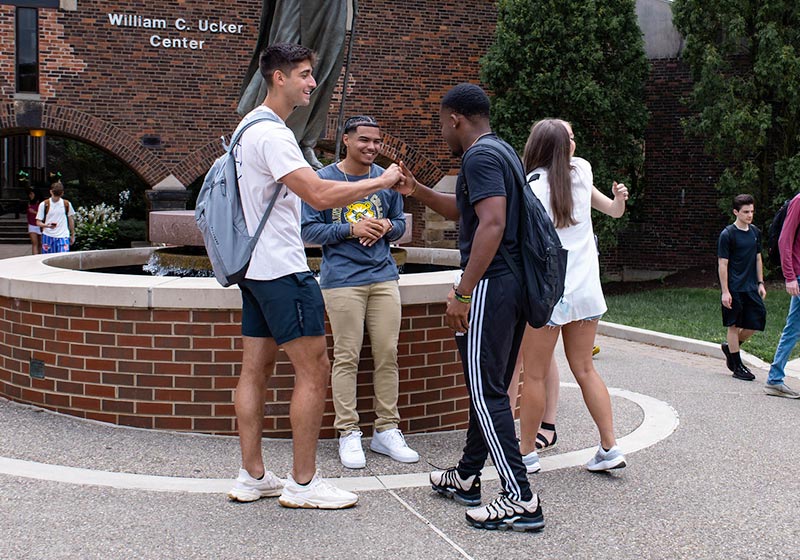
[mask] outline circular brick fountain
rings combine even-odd
[[[76,416],[128,426],[233,435],[236,429],[233,396],[241,360],[240,314],[241,302],[238,287],[222,288],[214,279],[136,276],[89,272],[98,268],[146,263],[153,247],[31,256],[5,260],[0,271],[0,396]],[[449,271],[401,275],[400,288],[403,309],[399,346],[401,430],[408,433],[466,428],[468,412],[468,397],[452,332],[444,323],[444,302],[453,278]],[[291,366],[282,352],[269,386],[264,435],[274,437],[291,437],[288,409],[294,380]],[[372,362],[367,338],[358,373],[358,407],[366,429],[373,417]],[[454,250],[408,248],[408,262],[458,265],[458,254]],[[333,404],[328,393],[321,437],[335,437]]]

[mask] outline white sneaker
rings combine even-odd
[[[358,496],[353,493],[337,488],[322,478],[316,473],[310,482],[306,485],[299,485],[293,478],[290,472],[283,490],[278,500],[281,506],[292,508],[331,509],[342,509],[354,506],[358,500]]]
[[[228,493],[228,498],[235,501],[244,502],[250,502],[255,501],[263,497],[276,497],[280,495],[283,488],[283,482],[279,479],[270,471],[266,471],[262,479],[255,479],[244,469],[240,469],[239,474],[234,486]]]
[[[539,455],[535,450],[530,453],[522,456],[522,460],[528,474],[538,473],[541,469]]]
[[[342,465],[347,468],[354,469],[364,468],[366,464],[365,456],[361,442],[362,432],[358,431],[353,431],[339,438],[339,455]]]
[[[592,472],[601,472],[626,467],[626,460],[624,455],[619,447],[615,445],[606,452],[600,444],[595,455],[590,461],[586,463],[586,468]]]
[[[396,461],[404,463],[414,463],[419,461],[419,454],[408,446],[401,431],[396,428],[374,433],[370,445],[370,449],[374,452],[387,455]]]

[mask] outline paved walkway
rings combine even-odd
[[[31,254],[31,244],[0,244],[0,259],[4,259],[9,258],[27,255]]]
[[[344,511],[287,510],[271,498],[250,504],[231,503],[223,496],[240,464],[237,439],[122,428],[71,418],[0,400],[0,559],[180,559],[319,558],[500,559],[536,557],[541,559],[796,558],[800,549],[800,529],[795,519],[800,483],[794,473],[800,460],[800,402],[764,396],[765,364],[749,357],[757,382],[733,380],[714,345],[604,324],[600,351],[595,363],[611,390],[617,432],[629,462],[628,468],[608,474],[591,474],[581,467],[597,442],[596,431],[560,352],[562,387],[558,425],[559,445],[542,459],[543,472],[529,477],[542,499],[547,526],[541,534],[481,531],[467,526],[463,517],[464,508],[431,492],[425,480],[429,462],[443,467],[456,462],[463,444],[463,432],[407,436],[422,458],[419,464],[403,465],[367,451],[367,469],[352,472],[338,465],[335,440],[319,443],[319,470],[340,485],[360,492],[358,507]],[[291,467],[291,442],[271,439],[263,444],[268,467],[282,477]],[[483,499],[489,499],[500,490],[491,466],[484,470]]]
[[[335,512],[285,510],[269,498],[253,504],[230,504],[223,495],[239,464],[236,438],[201,436],[121,428],[69,418],[0,400],[0,558],[212,558],[432,558],[439,559],[536,557],[541,558],[795,558],[800,547],[800,534],[794,516],[800,483],[792,475],[800,458],[800,402],[764,396],[761,388],[766,372],[757,369],[757,383],[731,379],[720,359],[609,337],[598,337],[602,350],[595,362],[612,390],[617,429],[628,455],[629,467],[608,475],[591,474],[579,466],[596,443],[596,432],[569,373],[565,369],[558,425],[559,445],[543,460],[544,471],[530,478],[542,497],[547,526],[540,535],[475,530],[464,523],[462,507],[431,492],[424,482],[429,463],[451,465],[459,455],[464,432],[408,436],[423,458],[417,465],[402,465],[368,452],[368,468],[350,472],[338,465],[335,441],[320,442],[319,469],[344,487],[361,488],[359,505],[352,510]],[[290,467],[290,442],[271,440],[263,444],[270,468],[283,477]],[[500,490],[488,467],[483,495],[487,499]],[[765,425],[778,426],[766,438]]]

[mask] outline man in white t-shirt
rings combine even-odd
[[[50,191],[52,197],[40,203],[36,218],[36,223],[42,230],[42,254],[70,252],[70,244],[74,244],[75,236],[74,209],[70,203],[62,198],[64,191],[63,184],[59,181],[52,185]]]
[[[295,508],[341,509],[355,505],[358,496],[337,488],[322,479],[316,471],[316,450],[330,373],[324,330],[324,304],[319,286],[308,268],[301,236],[301,200],[319,210],[343,206],[383,189],[393,187],[401,178],[399,168],[393,163],[381,177],[352,183],[320,179],[303,157],[294,135],[284,122],[296,107],[308,105],[316,84],[312,74],[316,54],[308,48],[293,44],[280,43],[267,47],[260,56],[260,70],[268,87],[265,102],[244,118],[249,119],[259,113],[272,113],[281,122],[263,121],[248,127],[235,151],[240,173],[239,184],[243,208],[249,231],[253,234],[276,189],[281,191],[254,250],[246,277],[239,285],[242,295],[243,362],[235,396],[242,464],[235,486],[228,493],[229,499],[246,502],[277,495],[282,506]],[[295,369],[296,380],[290,407],[290,417],[293,434],[293,468],[285,484],[265,469],[261,449],[261,439],[267,383],[274,370],[278,347],[283,349]]]

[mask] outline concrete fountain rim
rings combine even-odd
[[[212,278],[187,278],[126,275],[92,272],[88,269],[145,262],[155,247],[74,252],[56,255],[31,255],[4,260],[0,273],[0,297],[64,304],[143,308],[191,309],[238,309],[242,306],[238,286],[223,288]],[[453,271],[441,271],[401,275],[399,282],[402,302],[406,305],[444,302],[453,281]],[[458,251],[453,249],[404,247],[408,252],[408,262],[434,264],[458,265]]]

